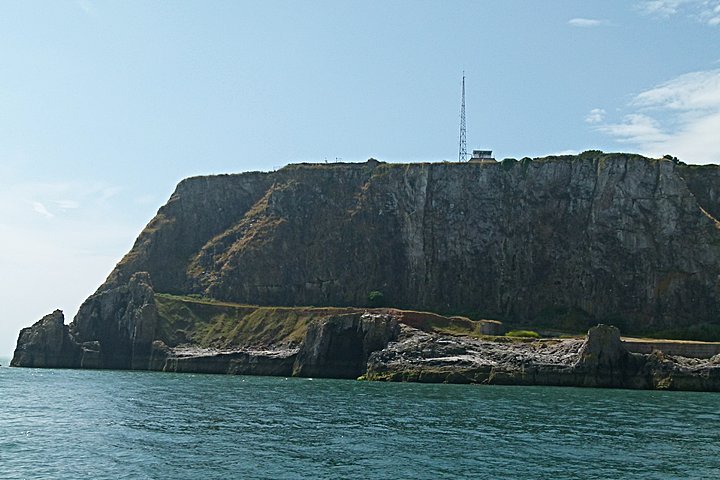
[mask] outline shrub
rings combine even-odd
[[[593,159],[601,156],[604,155],[604,152],[600,150],[592,149],[593,150],[589,150],[583,151],[580,155],[579,153],[579,158],[583,159],[590,158],[588,159]]]
[[[375,307],[379,307],[384,306],[384,294],[380,291],[374,290],[368,293],[368,302],[370,306]]]
[[[540,338],[540,336],[537,332],[528,330],[513,330],[511,331],[506,333],[505,335],[509,337],[535,338]]]
[[[512,169],[515,165],[517,162],[517,160],[513,158],[506,158],[501,161],[501,168],[506,171]]]

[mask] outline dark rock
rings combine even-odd
[[[30,327],[22,329],[19,335],[17,346],[10,366],[69,368],[76,368],[81,366],[81,349],[71,336],[68,326],[64,324],[64,316],[62,311],[56,310],[52,313],[47,315]]]
[[[21,331],[12,365],[272,374],[353,378],[367,372],[368,378],[431,382],[528,384],[718,390],[718,361],[691,361],[678,356],[627,352],[614,327],[601,326],[591,329],[586,340],[492,341],[440,334],[472,326],[472,334],[502,334],[501,323],[389,309],[380,314],[346,313],[310,325],[301,344],[307,317],[290,329],[276,314],[262,342],[240,344],[238,330],[217,329],[207,351],[186,354],[179,347],[193,349],[194,317],[175,312],[175,323],[161,327],[155,292],[193,294],[229,302],[280,306],[313,305],[334,306],[367,305],[369,291],[381,292],[385,305],[541,324],[546,329],[576,329],[611,320],[626,332],[698,327],[718,329],[720,261],[720,166],[692,167],[673,161],[591,151],[580,155],[523,160],[511,169],[499,164],[386,164],[374,161],[361,164],[291,165],[275,172],[184,179],[99,290],[85,301],[69,327],[58,311]],[[283,332],[284,341],[273,343],[274,332]]]
[[[630,355],[622,343],[619,329],[613,326],[600,324],[590,329],[586,339],[579,353],[578,358],[574,365],[575,374],[582,376],[581,386],[602,387],[623,386],[624,378],[629,373]]]
[[[83,349],[83,362],[95,368],[132,369],[148,369],[152,361],[157,315],[153,289],[149,275],[145,272],[139,272],[132,275],[126,284],[93,295],[84,302],[70,327],[76,341],[92,346]]]
[[[398,335],[399,329],[396,319],[389,315],[366,314],[355,314],[339,315],[310,326],[298,354],[293,371],[294,375],[306,377],[356,378],[365,373],[369,354],[383,348]]]
[[[480,333],[484,335],[498,336],[505,334],[505,329],[504,325],[500,322],[496,320],[480,320]]]
[[[81,344],[81,355],[80,368],[86,368],[97,369],[103,367],[100,341],[89,341]]]
[[[167,359],[171,356],[172,352],[170,348],[161,340],[154,340],[151,345],[151,350],[150,359],[148,363],[148,370],[162,371],[166,364]]]
[[[34,325],[21,331],[12,365],[30,367],[139,369],[149,369],[153,360],[153,346],[157,316],[153,290],[148,273],[140,272],[132,275],[127,284],[93,295],[84,302],[74,320],[69,326],[65,325],[63,313],[58,310],[42,319]]]

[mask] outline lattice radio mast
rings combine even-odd
[[[460,115],[460,124],[459,147],[459,162],[465,162],[467,159],[466,130],[465,103],[465,75],[463,70],[462,83],[461,110]]]

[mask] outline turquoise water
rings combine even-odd
[[[0,479],[150,478],[189,479],[264,478],[610,478],[720,478],[720,394],[608,390],[371,383],[367,382],[138,372],[17,369],[2,367],[0,371]]]

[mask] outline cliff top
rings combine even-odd
[[[565,162],[592,161],[601,160],[605,161],[618,160],[669,162],[684,168],[693,169],[720,169],[720,164],[698,164],[686,163],[670,155],[666,155],[660,158],[647,157],[639,154],[626,152],[604,152],[600,150],[587,150],[578,154],[549,155],[538,157],[523,157],[519,159],[510,156],[496,162],[464,162],[444,160],[440,161],[410,162],[388,162],[379,160],[372,157],[365,161],[351,162],[306,162],[290,163],[275,171],[253,171],[192,176],[182,180],[179,185],[201,179],[245,176],[246,177],[254,177],[270,175],[279,172],[291,172],[299,170],[324,170],[333,171],[347,169],[354,170],[372,168],[381,166],[387,168],[415,166],[435,166],[439,165],[456,166],[461,165],[473,168],[509,168],[511,164],[532,162],[541,163],[558,161]]]

